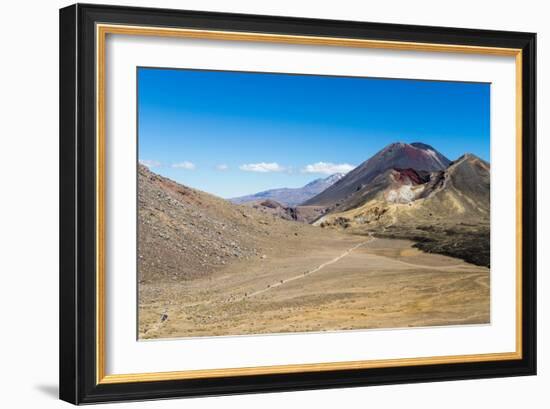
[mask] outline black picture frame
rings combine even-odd
[[[536,86],[536,35],[532,33],[497,31],[311,19],[142,8],[76,4],[60,10],[60,314],[60,399],[76,404],[117,401],[300,390],[512,376],[536,375]],[[522,151],[523,204],[522,225],[522,358],[512,360],[293,373],[108,384],[97,384],[96,327],[96,183],[96,76],[94,63],[96,56],[95,23],[106,23],[166,27],[181,27],[201,29],[328,37],[511,48],[522,49],[522,132],[523,136]]]

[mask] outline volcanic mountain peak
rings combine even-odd
[[[440,170],[445,168],[449,165],[450,160],[429,145],[420,142],[416,142],[409,144],[401,142],[397,142],[389,145],[377,154],[372,157],[374,158],[379,157],[387,159],[392,159],[398,161],[409,161],[416,165],[409,167],[419,170]]]
[[[337,182],[316,196],[304,203],[308,205],[320,205],[331,206],[346,199],[352,194],[371,182],[379,175],[390,169],[412,169],[416,171],[422,171],[431,172],[445,170],[451,162],[450,160],[430,146],[419,142],[412,144],[401,142],[397,142],[389,145],[384,148],[350,172]]]
[[[484,160],[473,154],[469,153],[465,153],[457,159],[450,163],[446,173],[450,175],[453,174],[468,172],[474,172],[477,176],[481,175],[484,176],[489,177],[490,169],[490,164]]]
[[[422,149],[428,150],[434,150],[435,152],[435,149],[431,146],[427,144],[420,142],[414,142],[409,145]]]
[[[480,158],[474,154],[470,153],[464,153],[464,154],[454,161],[450,163],[450,166],[456,165],[462,163],[467,163],[471,165],[480,166],[487,170],[490,170],[490,164],[484,160]]]
[[[490,164],[472,154],[464,154],[444,170],[430,172],[396,168],[389,169],[379,174],[369,183],[365,185],[330,209],[318,222],[331,223],[331,220],[341,220],[345,218],[365,220],[366,215],[374,209],[384,212],[377,215],[376,221],[383,223],[424,223],[429,224],[432,217],[439,218],[449,223],[451,219],[459,222],[470,221],[485,223],[488,218],[490,206]],[[381,214],[385,214],[384,219],[380,221]]]
[[[481,208],[487,211],[489,210],[490,196],[490,164],[478,157],[472,154],[465,154],[451,164],[445,173],[445,183],[451,189],[456,190],[469,197],[476,203],[477,208]]]
[[[488,267],[490,263],[490,164],[472,154],[464,154],[452,163],[444,170],[425,172],[409,169],[393,168],[379,174],[370,182],[331,208],[315,221],[314,225],[330,228],[345,229],[353,233],[364,234],[368,232],[387,237],[411,239],[417,242],[415,246],[425,251],[439,253],[461,258],[470,262]]]

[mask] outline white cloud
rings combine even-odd
[[[229,168],[229,166],[225,164],[219,164],[215,166],[218,171],[227,171]]]
[[[197,167],[191,162],[187,161],[183,161],[183,162],[171,164],[172,168],[175,168],[189,170],[193,170]]]
[[[243,164],[238,168],[244,171],[255,172],[265,173],[270,172],[280,172],[285,171],[285,168],[281,166],[276,162],[268,163],[263,162],[259,163]]]
[[[153,168],[161,166],[161,164],[159,161],[153,160],[139,160],[139,163],[149,168]]]
[[[329,175],[337,173],[346,173],[350,171],[356,167],[346,163],[340,164],[336,164],[328,162],[317,162],[317,163],[306,165],[301,171],[304,173],[318,173],[325,174]]]

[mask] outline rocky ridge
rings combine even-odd
[[[235,205],[225,200],[201,191],[184,186],[152,172],[144,166],[138,165],[138,274],[140,282],[175,280],[188,279],[205,275],[214,270],[239,260],[254,259],[261,260],[277,241],[299,239],[299,234],[316,228],[309,225],[285,220],[274,215],[265,213],[251,207]]]

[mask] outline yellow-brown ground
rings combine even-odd
[[[446,256],[424,253],[412,247],[411,241],[374,238],[312,228],[310,237],[291,237],[288,242],[277,242],[259,258],[239,260],[204,277],[191,280],[140,283],[139,289],[139,336],[143,339],[337,330],[488,323],[490,318],[489,269]]]

